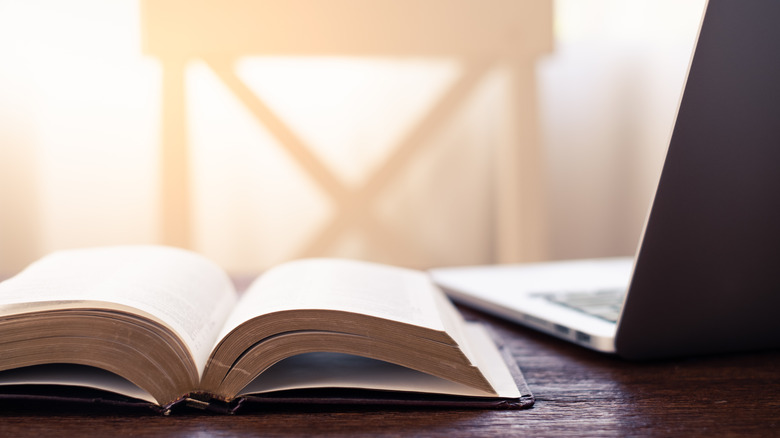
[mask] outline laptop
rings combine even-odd
[[[706,6],[660,178],[635,258],[583,260],[530,264],[442,268],[431,270],[431,276],[453,300],[602,352],[613,353],[632,360],[773,348],[780,348],[780,25],[780,0],[710,0]]]

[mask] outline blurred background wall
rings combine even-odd
[[[541,116],[548,167],[550,235],[550,256],[555,259],[634,254],[666,151],[676,110],[704,6],[705,0],[557,0],[555,11],[556,52],[539,63]]]
[[[12,273],[47,252],[63,248],[113,244],[162,242],[160,152],[163,124],[164,67],[160,60],[142,52],[142,14],[137,0],[0,1],[0,272]],[[513,258],[529,260],[633,254],[666,146],[704,0],[560,0],[553,3],[555,48],[535,65],[538,112],[522,118],[539,124],[540,158],[531,171],[543,202],[532,199],[534,221],[516,221],[531,250],[517,252]],[[291,158],[265,126],[258,122],[205,61],[193,60],[184,69],[189,207],[189,245],[234,272],[254,272],[297,255],[334,215],[334,203]],[[418,267],[509,261],[500,254],[502,209],[495,178],[507,134],[521,122],[504,114],[515,97],[507,71],[499,66],[489,70],[425,141],[426,145],[371,202],[372,208],[404,244],[404,252],[388,254],[380,241],[346,228],[322,254],[348,256]],[[245,56],[233,65],[236,76],[289,126],[345,187],[360,187],[375,172],[414,125],[459,78],[461,66],[446,58],[308,57],[278,56]]]

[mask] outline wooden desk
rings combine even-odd
[[[5,407],[0,414],[0,436],[16,436],[26,434],[61,436],[151,436],[155,435],[200,436],[308,435],[463,436],[493,436],[524,435],[528,436],[641,435],[683,436],[708,434],[777,435],[780,430],[780,351],[673,360],[650,363],[633,363],[591,352],[555,339],[478,314],[466,311],[470,317],[487,320],[508,340],[537,399],[535,406],[529,410],[509,411],[376,409],[355,409],[277,410],[237,416],[187,414],[168,417],[111,411],[81,412],[66,408],[45,412],[27,407]]]

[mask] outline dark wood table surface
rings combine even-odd
[[[192,413],[164,416],[107,409],[85,411],[68,407],[43,409],[29,406],[4,406],[0,415],[0,436],[9,437],[27,434],[61,436],[255,436],[333,435],[410,436],[525,436],[653,435],[657,436],[724,435],[780,436],[780,351],[767,351],[742,354],[669,360],[646,363],[634,363],[592,352],[523,328],[466,310],[469,317],[488,321],[508,342],[537,400],[532,409],[515,411],[487,411],[483,410],[354,408],[336,407],[309,409],[285,408],[232,416]]]

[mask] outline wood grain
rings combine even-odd
[[[340,407],[312,409],[275,409],[235,416],[223,416],[193,413],[166,417],[136,412],[121,412],[109,409],[85,412],[66,407],[4,406],[0,414],[0,436],[31,434],[42,436],[234,436],[344,435],[401,436],[603,436],[650,435],[677,436],[700,435],[777,435],[780,428],[780,350],[640,363],[629,362],[589,351],[526,329],[466,310],[469,317],[488,321],[509,343],[538,401],[531,410],[499,411],[421,409],[351,409]]]

